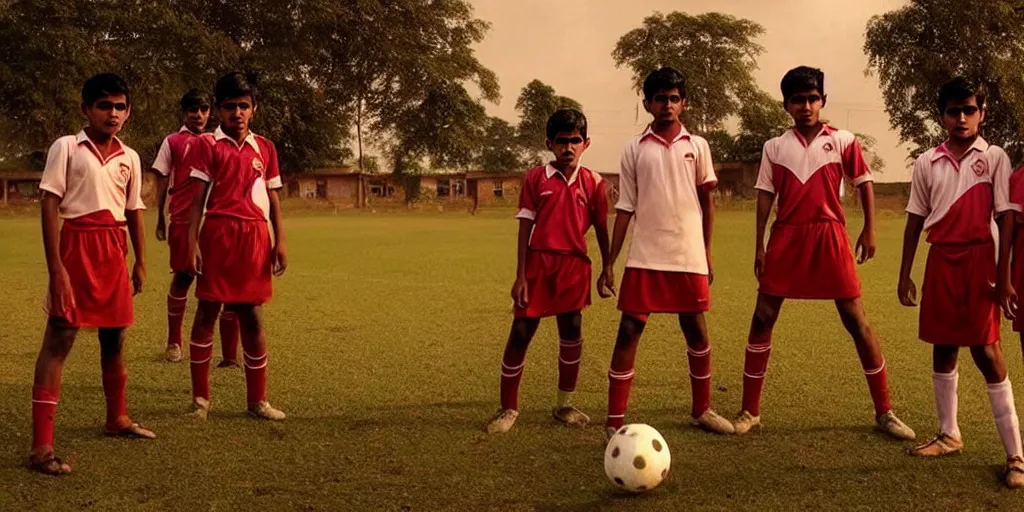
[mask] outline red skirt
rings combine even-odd
[[[189,224],[185,222],[173,222],[172,220],[167,229],[167,240],[170,252],[170,268],[172,272],[185,272],[189,271],[189,251],[188,240]]]
[[[1000,312],[995,291],[996,264],[994,243],[969,245],[931,245],[927,260],[920,304],[919,337],[926,342],[939,345],[980,346],[995,344],[1000,338]]]
[[[840,222],[824,221],[807,224],[774,224],[766,251],[764,264],[759,281],[759,292],[766,295],[797,299],[853,299],[861,296],[860,282],[857,276],[853,254],[845,227]]]
[[[269,301],[272,296],[272,248],[267,222],[215,216],[206,218],[199,235],[199,247],[202,257],[202,273],[197,280],[196,297],[201,300],[231,304],[248,304],[259,305]]]
[[[45,308],[48,315],[60,319],[66,326],[80,328],[121,328],[133,325],[133,311],[132,290],[126,262],[128,247],[124,223],[117,222],[109,211],[105,210],[74,219],[66,219],[61,230],[60,243],[61,260],[68,274],[75,304],[73,309],[58,311],[53,308],[51,299],[48,295]]]
[[[1012,265],[1011,271],[1014,287],[1019,295],[1024,294],[1024,225],[1018,224],[1016,236],[1014,241]],[[1018,314],[1013,323],[1013,330],[1016,332],[1024,332],[1024,314]]]
[[[528,304],[526,308],[515,307],[514,316],[518,318],[542,318],[582,310],[591,304],[591,288],[592,270],[590,261],[580,256],[536,251],[527,251],[526,273]]]
[[[623,313],[643,321],[652,313],[700,313],[710,310],[710,289],[707,275],[683,272],[660,271],[637,268],[626,268],[619,293],[618,309]]]

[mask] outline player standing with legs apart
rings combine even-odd
[[[916,288],[911,278],[911,271],[922,230],[928,231],[927,241],[930,245],[922,288],[919,334],[920,339],[933,345],[933,385],[940,432],[934,439],[909,451],[915,456],[939,456],[961,452],[963,443],[957,420],[958,355],[961,347],[969,347],[973,360],[985,378],[995,423],[1007,455],[1004,483],[1011,488],[1024,487],[1024,463],[1018,417],[1000,343],[999,299],[992,283],[998,283],[998,291],[1008,299],[1004,302],[1008,315],[1012,314],[1010,303],[1015,300],[1007,263],[1012,234],[1013,215],[1004,215],[1016,209],[1009,201],[1009,178],[1011,167],[1008,156],[1000,147],[988,144],[978,133],[985,116],[985,88],[958,77],[942,86],[938,102],[938,112],[949,137],[944,143],[917,158],[913,172],[898,289],[899,301],[905,306],[915,306]],[[993,220],[993,213],[999,216],[1001,230],[998,265]]]
[[[520,197],[519,224],[517,251],[517,276],[512,289],[515,316],[502,361],[500,390],[501,408],[487,426],[488,433],[503,433],[511,429],[518,416],[518,390],[525,364],[526,352],[542,318],[556,316],[559,335],[558,395],[552,417],[566,425],[583,427],[590,419],[570,403],[577,381],[582,354],[582,310],[591,303],[591,262],[587,254],[586,233],[593,225],[603,263],[607,263],[609,244],[607,226],[608,209],[606,183],[600,175],[580,165],[580,159],[590,144],[586,117],[578,110],[558,110],[549,118],[546,129],[547,146],[556,158],[549,164],[531,169],[526,175]],[[604,298],[611,296],[611,291],[599,287],[599,294]]]
[[[846,178],[858,189],[865,217],[863,230],[857,242],[858,264],[874,257],[875,249],[873,178],[854,134],[825,125],[818,117],[827,100],[824,85],[824,75],[819,69],[802,66],[789,71],[780,82],[785,108],[794,120],[794,128],[765,143],[757,182],[758,196],[754,272],[759,281],[759,291],[746,348],[742,410],[734,421],[737,434],[743,434],[760,425],[760,402],[771,346],[772,331],[785,299],[834,300],[842,323],[853,339],[872,396],[877,429],[897,439],[915,439],[915,433],[895,416],[890,403],[886,366],[879,342],[868,323],[861,298],[861,290],[848,238],[840,191],[841,182]],[[766,251],[764,245],[765,227],[777,196],[778,208]]]
[[[733,425],[711,409],[711,350],[704,313],[710,309],[710,286],[712,281],[711,246],[714,206],[711,194],[717,183],[710,148],[706,140],[687,131],[679,119],[686,102],[686,86],[684,74],[672,68],[663,68],[649,74],[643,83],[644,107],[654,118],[643,134],[633,139],[624,149],[621,162],[620,191],[610,257],[599,280],[599,286],[614,286],[614,264],[624,243],[631,219],[635,219],[631,244],[621,287],[618,307],[622,314],[609,372],[609,400],[606,430],[609,437],[623,424],[634,375],[634,362],[637,348],[650,313],[675,313],[686,341],[692,396],[691,418],[702,428],[717,433],[732,433]]]
[[[210,103],[206,95],[193,88],[181,98],[180,104],[185,119],[182,128],[164,139],[152,168],[157,177],[158,213],[156,236],[159,241],[168,241],[170,252],[170,265],[173,276],[167,299],[168,337],[165,357],[168,362],[179,362],[182,358],[182,343],[181,330],[187,302],[187,294],[195,278],[189,273],[188,248],[188,228],[192,202],[197,197],[195,189],[203,188],[201,182],[191,177],[186,158],[209,121]],[[220,328],[223,358],[218,367],[238,367],[238,353],[239,336],[237,319],[231,311],[223,311],[220,317]],[[167,229],[164,211],[169,213],[171,224]],[[169,211],[164,209],[170,195]]]
[[[132,295],[141,293],[145,279],[143,203],[141,199],[142,167],[138,154],[115,137],[131,114],[130,91],[124,80],[115,74],[101,74],[88,79],[82,90],[82,111],[88,123],[82,132],[57,139],[49,149],[41,182],[43,239],[50,281],[46,307],[48,319],[41,349],[36,364],[32,401],[33,445],[29,465],[32,470],[51,475],[69,474],[72,468],[55,455],[53,447],[54,422],[60,391],[64,363],[71,350],[79,328],[98,329],[103,386],[107,409],[105,435],[153,439],[155,434],[133,422],[126,412],[126,392],[127,374],[122,353],[126,328],[134,323]],[[131,273],[127,267],[126,225],[134,253],[135,263]]]
[[[254,417],[271,420],[284,420],[285,414],[269,405],[266,399],[267,348],[263,328],[262,305],[272,297],[272,276],[282,276],[287,266],[285,243],[278,192],[282,185],[275,146],[270,140],[250,132],[250,123],[257,108],[257,92],[254,82],[239,73],[231,73],[221,78],[215,86],[215,100],[220,126],[215,133],[202,135],[190,160],[191,176],[206,183],[206,187],[197,187],[192,205],[189,228],[190,272],[198,276],[196,295],[199,302],[191,334],[190,355],[193,392],[193,416],[206,420],[210,409],[209,365],[212,357],[213,331],[221,305],[237,316],[240,326],[246,379],[248,410]],[[206,219],[199,231],[203,213],[203,197],[208,192]],[[274,231],[273,246],[268,227],[268,220]]]

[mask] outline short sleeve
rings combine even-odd
[[[993,202],[996,213],[1003,213],[1009,211],[1021,212],[1021,206],[1010,201],[1010,177],[1012,169],[1008,155],[1000,148],[994,147],[992,150],[992,160],[991,165],[992,169],[993,191]]]
[[[637,193],[636,168],[636,156],[638,144],[637,141],[631,141],[624,149],[622,153],[620,164],[619,198],[615,209],[630,213],[635,212]]]
[[[608,199],[608,182],[599,174],[593,173],[595,180],[595,184],[592,196],[589,201],[591,222],[594,226],[607,226],[609,206]]]
[[[718,183],[718,179],[715,172],[710,146],[704,138],[697,139],[700,146],[698,153],[697,172],[697,184],[700,189],[712,189],[716,187]]]
[[[164,177],[169,177],[173,164],[172,159],[172,154],[169,141],[170,137],[165,137],[160,147],[156,158],[153,163],[151,168]]]
[[[268,147],[267,169],[265,175],[266,184],[268,190],[275,190],[283,188],[283,183],[280,171],[276,146],[268,141]]]
[[[910,196],[905,212],[923,217],[927,217],[932,211],[930,197],[931,193],[929,181],[928,170],[929,165],[926,156],[922,155],[915,162],[914,168],[912,172]]]
[[[519,209],[516,215],[517,219],[534,221],[537,216],[537,207],[536,186],[535,179],[536,173],[529,172],[524,180],[522,189],[519,198]]]
[[[141,196],[142,183],[142,167],[140,158],[137,153],[131,150],[130,154],[132,165],[132,170],[127,187],[126,194],[126,201],[125,210],[143,210],[146,208]]]
[[[755,185],[755,189],[764,191],[772,194],[776,193],[773,179],[773,165],[769,156],[769,145],[772,141],[767,141],[763,147],[762,156],[757,178]]]
[[[190,176],[205,182],[214,181],[213,156],[213,142],[206,136],[201,136],[192,143],[195,147],[188,152],[187,162],[187,166]]]
[[[45,167],[41,178],[40,189],[51,193],[61,198],[65,195],[67,187],[67,173],[70,160],[72,147],[67,138],[61,138],[54,142],[48,150]]]
[[[843,145],[841,153],[843,173],[845,177],[855,186],[859,186],[867,182],[873,181],[873,177],[870,169],[864,157],[860,142],[854,134],[846,132],[844,134],[847,139]]]

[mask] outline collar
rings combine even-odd
[[[218,126],[218,127],[214,133],[215,140],[219,142],[224,139],[227,139],[239,149],[241,149],[241,145],[237,143],[234,139],[229,136]],[[254,132],[250,132],[243,142],[248,144],[255,150],[257,154],[260,154],[260,149],[256,141]]]
[[[115,148],[106,159],[101,158],[98,150],[92,140],[87,135],[83,128],[76,136],[76,144],[79,145],[85,143],[92,152],[105,164],[114,158],[124,153],[124,145],[117,136],[112,137]]]
[[[549,162],[545,167],[545,174],[548,179],[552,178],[553,176],[557,174],[562,176],[562,178],[567,180],[567,184],[571,185],[577,180],[580,173],[582,166],[578,165],[575,170],[571,178],[567,179],[563,173],[555,168]]]
[[[809,146],[811,141],[815,140],[823,135],[830,136],[838,130],[822,122],[822,127],[820,131],[810,140],[805,140],[798,130],[794,127],[789,130],[805,147]]]
[[[975,151],[984,152],[989,149],[990,144],[979,135],[971,146],[960,158],[961,161],[971,153]],[[932,157],[931,161],[934,162],[944,157],[950,158],[950,159],[955,161],[957,160],[947,147],[948,139],[937,147]]]
[[[690,140],[691,135],[686,128],[685,125],[681,125],[680,133],[671,141],[667,141],[657,134],[653,129],[653,124],[649,124],[641,136],[641,140],[652,137],[665,144],[666,145],[670,145],[680,140],[685,139]]]
[[[183,125],[178,131],[179,133],[184,132],[190,132],[191,134],[191,130],[188,129],[187,126]]]

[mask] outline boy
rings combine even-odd
[[[43,192],[42,205],[43,240],[50,281],[46,308],[48,319],[41,350],[36,363],[32,402],[33,422],[33,446],[28,467],[46,475],[70,474],[71,467],[55,455],[53,448],[53,432],[64,362],[70,352],[79,328],[98,329],[101,357],[102,381],[107,407],[105,435],[153,439],[155,434],[133,422],[126,412],[126,371],[122,353],[126,328],[133,323],[132,296],[141,292],[145,281],[143,204],[141,198],[141,164],[137,153],[122,143],[116,136],[131,113],[129,88],[123,79],[113,74],[99,74],[85,82],[82,92],[82,111],[89,124],[76,135],[61,137],[50,147],[40,187]],[[126,265],[127,246],[125,226],[131,239],[135,260],[131,274]]]
[[[519,224],[517,251],[517,276],[511,292],[515,316],[503,356],[500,388],[501,408],[487,426],[487,433],[504,433],[511,429],[518,416],[518,393],[528,347],[542,318],[555,316],[559,334],[559,378],[557,402],[553,412],[554,419],[568,426],[585,426],[590,419],[569,402],[576,386],[582,350],[582,310],[590,304],[591,262],[587,255],[586,231],[593,225],[603,262],[607,262],[608,247],[606,182],[596,173],[579,165],[582,154],[590,145],[587,120],[581,112],[569,109],[556,111],[549,119],[546,128],[547,146],[556,160],[527,172],[520,197]],[[611,293],[599,287],[601,297],[609,297]]]
[[[899,301],[905,306],[915,306],[916,288],[911,278],[911,271],[921,232],[926,229],[930,246],[922,289],[919,338],[933,345],[933,384],[936,407],[941,429],[936,438],[909,451],[915,456],[940,456],[961,452],[963,443],[957,420],[958,353],[961,347],[969,347],[973,359],[988,384],[987,389],[996,425],[1007,455],[1004,483],[1011,488],[1024,487],[1024,464],[1018,418],[1000,344],[999,307],[993,283],[999,283],[999,292],[1008,298],[1014,295],[1009,279],[1007,260],[1013,227],[1014,215],[1001,215],[1019,209],[1009,202],[1010,161],[1005,151],[979,137],[979,128],[985,117],[985,88],[958,77],[942,86],[938,101],[938,115],[949,136],[943,144],[922,154],[916,161],[913,173],[898,288]],[[994,239],[993,212],[998,215],[1001,228],[998,268]],[[1006,307],[1007,316],[1012,315],[1011,307]]]
[[[680,327],[686,340],[692,392],[691,416],[700,427],[715,433],[732,433],[732,424],[711,409],[711,351],[704,313],[710,308],[710,285],[712,281],[711,243],[714,208],[711,194],[717,183],[709,146],[705,138],[689,134],[679,119],[686,102],[686,81],[681,72],[671,68],[663,68],[649,74],[643,84],[644,108],[654,118],[643,134],[633,139],[624,149],[621,161],[620,190],[610,256],[599,279],[599,287],[612,287],[614,282],[614,263],[620,253],[631,219],[635,218],[631,245],[620,292],[618,307],[622,314],[609,372],[609,400],[606,432],[609,437],[623,425],[634,373],[635,353],[650,313],[677,313]]]
[[[201,188],[200,181],[191,178],[186,159],[208,122],[210,113],[210,103],[206,95],[193,88],[181,98],[180,105],[185,119],[182,128],[164,139],[152,168],[157,177],[158,215],[156,236],[159,241],[168,241],[170,252],[170,265],[173,276],[167,299],[168,335],[165,357],[168,362],[179,362],[182,358],[181,343],[181,329],[187,301],[187,294],[194,278],[188,271],[188,224],[192,201],[196,198],[195,189]],[[237,320],[232,312],[224,311],[220,317],[220,330],[222,342],[222,360],[218,367],[238,367],[237,354],[239,339]],[[166,227],[164,214],[169,190],[170,199],[169,215],[171,220],[170,229]]]
[[[193,416],[205,420],[210,410],[209,370],[214,326],[221,304],[239,319],[246,378],[248,412],[258,418],[277,421],[285,419],[285,413],[270,406],[266,399],[267,348],[262,325],[262,305],[272,297],[271,276],[281,276],[288,266],[278,193],[282,185],[275,146],[272,142],[251,132],[249,126],[257,107],[257,92],[254,84],[241,73],[231,73],[221,78],[215,86],[215,101],[221,125],[215,133],[202,135],[190,161],[191,175],[207,184],[194,190],[189,226],[189,255],[190,273],[198,276],[196,295],[199,302],[191,334],[190,355],[193,392]],[[200,235],[204,196],[208,198],[206,204],[206,218]],[[274,231],[273,247],[268,228],[268,220]]]
[[[756,187],[759,192],[756,222],[756,248],[754,272],[759,281],[759,292],[746,348],[742,410],[733,422],[738,435],[760,426],[760,400],[771,347],[771,335],[784,299],[834,300],[842,323],[852,337],[867,380],[873,402],[877,429],[897,439],[914,439],[915,433],[895,416],[890,404],[886,368],[880,345],[867,320],[861,299],[860,287],[846,230],[846,222],[841,203],[840,187],[845,177],[859,190],[865,218],[864,228],[857,242],[858,262],[863,263],[874,256],[875,246],[872,176],[856,138],[851,132],[835,129],[820,121],[820,111],[826,103],[823,72],[818,69],[802,66],[789,71],[781,81],[784,106],[795,122],[794,128],[765,143]],[[778,208],[766,251],[763,243],[766,224],[777,195]]]

